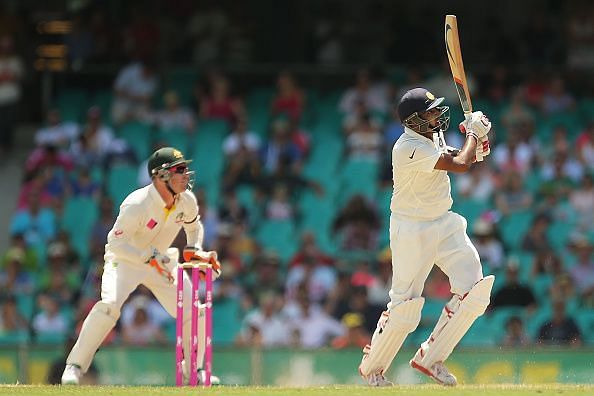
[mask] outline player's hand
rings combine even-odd
[[[170,258],[167,256],[160,253],[157,249],[153,249],[152,255],[146,263],[151,267],[155,269],[158,273],[160,275],[167,279],[171,283],[173,283],[174,279],[172,275],[167,266],[170,262]]]
[[[191,262],[206,263],[210,264],[213,271],[213,280],[218,278],[221,274],[222,271],[220,262],[218,260],[218,256],[216,251],[203,251],[196,248],[192,246],[186,246],[183,251],[183,257],[185,262]],[[201,268],[201,276],[204,277],[204,272]]]
[[[470,133],[474,133],[478,139],[485,137],[489,132],[491,128],[491,123],[487,117],[480,111],[476,111],[471,114],[468,118],[459,124],[459,128],[461,132],[466,134]]]

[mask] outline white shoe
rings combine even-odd
[[[417,362],[420,358],[422,354],[422,350],[420,348],[415,355],[410,361],[410,366],[416,369],[422,373],[428,376],[438,383],[445,386],[453,386],[457,385],[457,379],[454,375],[450,373],[446,367],[443,362],[435,362],[430,368],[426,368],[422,366]]]
[[[373,374],[366,377],[365,378],[369,386],[376,387],[387,387],[394,386],[394,385],[391,381],[387,380],[385,376],[380,373],[376,373],[378,374]]]
[[[61,378],[61,385],[79,385],[81,376],[82,376],[81,370],[79,366],[74,364],[67,364]]]

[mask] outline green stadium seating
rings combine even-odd
[[[284,262],[293,255],[297,249],[297,242],[298,240],[296,231],[292,221],[285,220],[281,221],[265,220],[258,228],[256,232],[256,240],[268,249],[271,249],[278,253],[278,254]]]
[[[73,246],[84,261],[89,255],[89,241],[92,229],[98,218],[98,207],[96,203],[93,199],[84,197],[72,198],[68,199],[65,205],[62,221],[62,226],[69,235]]]
[[[140,122],[129,122],[122,125],[117,132],[119,136],[127,141],[137,157],[138,162],[143,161],[148,158],[151,153],[152,148],[153,134],[152,127],[148,124]]]
[[[500,221],[499,230],[504,244],[509,248],[514,249],[518,249],[520,246],[526,233],[531,226],[534,214],[531,210],[515,212],[505,217]]]
[[[112,167],[107,176],[107,191],[114,204],[114,208],[118,208],[127,195],[136,189],[138,176],[138,168],[134,166],[122,164],[119,164]]]
[[[62,91],[55,100],[55,106],[60,112],[61,117],[63,121],[82,122],[88,106],[88,94],[86,91],[77,89],[71,89]]]

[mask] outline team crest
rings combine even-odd
[[[435,100],[435,97],[431,92],[427,91],[426,94],[427,98],[432,101]]]
[[[183,158],[183,154],[178,150],[173,150],[173,154],[176,159]]]
[[[176,216],[175,223],[180,223],[184,221],[184,214],[185,213],[181,212]]]

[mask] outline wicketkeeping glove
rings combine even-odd
[[[166,266],[170,261],[169,257],[160,253],[157,249],[153,249],[152,255],[146,263],[157,271],[159,275],[163,276],[168,282],[173,283],[174,279],[171,273]]]
[[[217,252],[215,251],[204,251],[200,250],[193,246],[186,246],[183,251],[183,257],[185,262],[190,262],[207,263],[211,265],[213,272],[213,280],[217,279],[221,274],[222,271],[220,262],[218,261]],[[202,279],[205,275],[205,271],[200,269]]]

